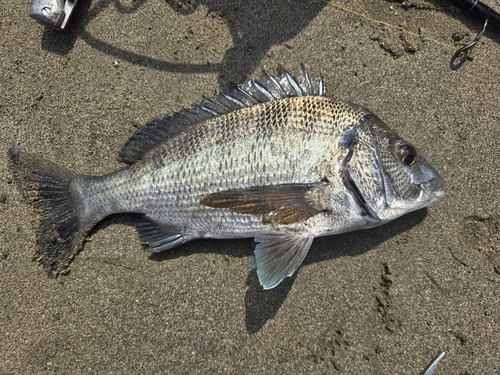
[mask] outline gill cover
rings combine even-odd
[[[346,132],[343,141],[347,151],[342,170],[344,183],[351,196],[352,203],[358,208],[360,214],[370,221],[376,222],[381,221],[378,213],[385,205],[385,195],[383,171],[381,169],[377,154],[376,140],[370,132],[370,127],[366,124],[375,121],[380,121],[374,114],[369,114],[362,117],[358,124]]]

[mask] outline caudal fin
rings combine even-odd
[[[38,251],[41,263],[50,276],[55,277],[67,268],[72,259],[81,248],[86,234],[94,226],[96,222],[88,222],[81,214],[82,203],[77,191],[77,186],[83,182],[85,178],[60,167],[53,163],[14,148],[9,150],[12,172],[26,199],[35,205],[42,217],[37,238]]]

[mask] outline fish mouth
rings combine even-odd
[[[427,194],[424,190],[424,194],[426,195],[428,203],[428,205],[431,205],[437,202],[442,199],[445,195],[444,191],[434,191],[429,194]]]
[[[343,174],[343,178],[342,178],[344,185],[348,190],[353,201],[356,205],[360,214],[366,219],[371,222],[380,222],[381,219],[370,206],[366,201],[361,193],[361,192],[352,178],[348,170],[344,167]]]
[[[440,190],[445,184],[444,178],[438,176],[434,178],[419,185],[422,191],[425,195],[429,201],[429,205],[434,203],[442,199],[445,195],[444,191]]]
[[[439,176],[432,178],[432,179],[421,184],[420,186],[424,191],[427,195],[431,196],[435,194],[441,193],[443,196],[444,194],[445,193],[439,190],[444,186],[445,182],[443,178]]]

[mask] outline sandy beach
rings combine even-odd
[[[2,0],[0,13],[0,374],[420,374],[438,353],[447,352],[435,374],[500,374],[500,31],[489,28],[473,51],[474,61],[466,61],[454,70],[453,51],[474,39],[483,24],[445,0],[340,0],[331,4],[320,0],[197,0],[135,1],[80,0],[65,32],[46,29],[28,17],[31,1]],[[151,254],[142,245],[129,215],[113,215],[97,225],[64,276],[49,278],[36,259],[36,234],[40,216],[21,196],[9,168],[7,149],[15,145],[82,174],[101,175],[125,166],[116,157],[127,139],[142,125],[158,117],[189,106],[228,88],[230,83],[258,77],[263,69],[274,73],[280,65],[295,73],[302,62],[313,77],[322,75],[328,95],[368,107],[401,136],[416,145],[447,182],[443,201],[377,228],[316,239],[299,272],[271,291],[264,291],[249,273],[248,260],[253,240],[197,240],[163,253]],[[484,1],[500,11],[500,1]]]

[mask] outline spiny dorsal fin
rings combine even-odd
[[[233,84],[227,93],[218,93],[213,98],[205,99],[200,106],[193,106],[189,108],[153,121],[140,128],[127,142],[119,154],[120,160],[129,163],[137,162],[167,139],[200,122],[246,107],[273,100],[291,97],[316,95],[325,96],[325,88],[321,77],[312,81],[302,64],[298,72],[294,77],[281,67],[277,75],[273,76],[264,71],[256,81],[249,80],[239,85]]]

